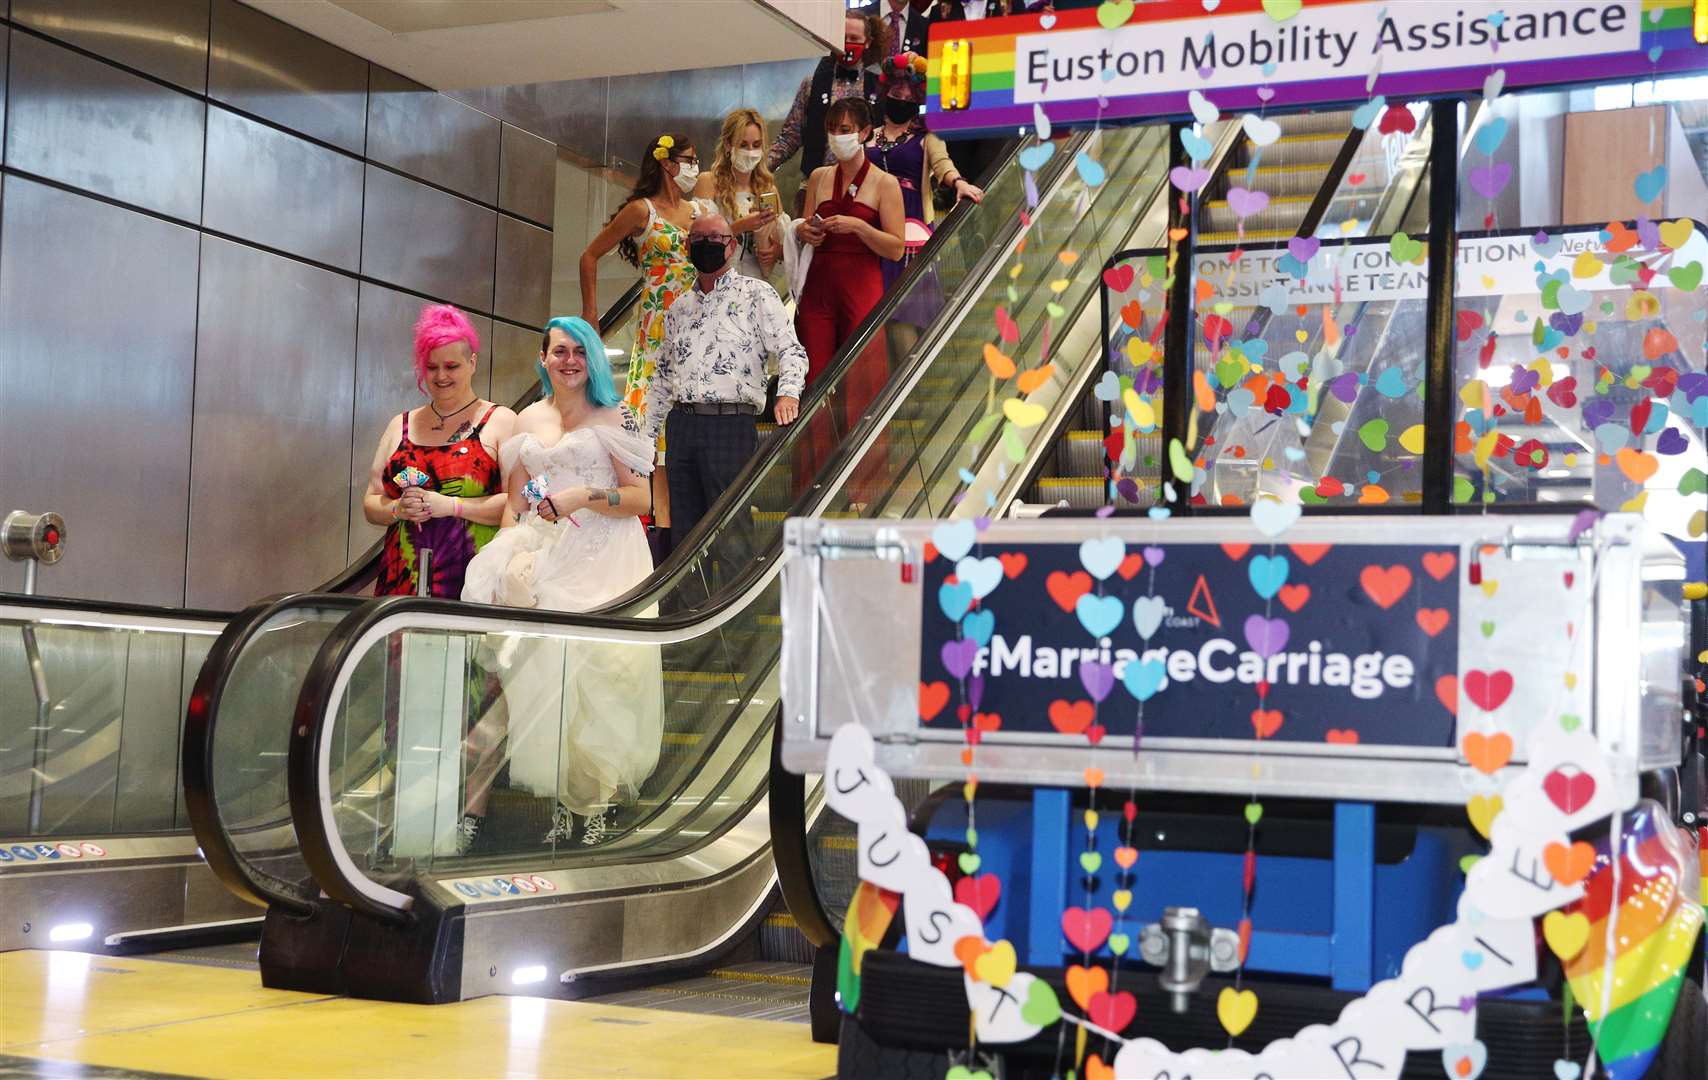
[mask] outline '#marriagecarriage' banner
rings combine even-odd
[[[1224,111],[1361,101],[1378,94],[1397,101],[1456,92],[1478,92],[1498,69],[1507,88],[1654,76],[1708,68],[1708,53],[1693,37],[1693,0],[1168,0],[1138,3],[1111,1],[1097,8],[934,25],[929,46],[928,107],[932,130],[944,135],[1007,131],[1031,125],[1036,104],[1055,122],[1156,118],[1188,114],[1188,93],[1203,92]],[[943,94],[964,85],[969,94]]]

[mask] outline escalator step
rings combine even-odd
[[[1312,196],[1277,196],[1259,213],[1248,216],[1245,220],[1247,236],[1257,231],[1284,230],[1290,234],[1294,234],[1313,201]],[[1240,221],[1226,200],[1213,200],[1205,204],[1200,226],[1207,232],[1234,232]]]
[[[1248,163],[1253,157],[1261,157],[1261,165],[1280,166],[1310,164],[1326,166],[1334,160],[1346,138],[1346,128],[1335,131],[1283,136],[1267,147],[1261,148],[1260,156],[1256,146],[1248,141],[1243,148]]]
[[[1269,193],[1272,199],[1290,196],[1314,197],[1321,186],[1326,173],[1326,167],[1318,165],[1273,166],[1264,165],[1256,170],[1255,188]],[[1238,178],[1245,179],[1243,171]]]

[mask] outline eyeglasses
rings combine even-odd
[[[689,156],[676,156],[671,159],[679,163],[686,164],[700,164],[697,155],[691,155]]]

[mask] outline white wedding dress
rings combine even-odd
[[[663,717],[661,658],[658,646],[499,634],[495,639],[497,667],[508,707],[510,785],[540,796],[549,796],[579,815],[598,815],[615,802],[633,802],[658,761]],[[576,612],[593,609],[627,592],[651,573],[652,564],[643,526],[637,517],[611,517],[584,508],[554,523],[542,520],[531,507],[515,526],[503,529],[468,563],[462,599],[472,602]],[[578,487],[617,487],[613,458],[640,475],[652,472],[653,448],[644,439],[617,426],[594,424],[574,428],[549,447],[531,432],[511,438],[500,447],[500,464],[508,477],[518,460],[545,491],[555,493]]]

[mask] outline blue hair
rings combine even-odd
[[[588,400],[597,407],[605,408],[617,405],[622,400],[615,386],[605,346],[596,329],[583,318],[573,316],[552,318],[543,326],[541,352],[542,357],[549,347],[550,332],[555,328],[563,332],[583,348],[588,379],[586,392]],[[552,397],[552,389],[548,373],[543,362],[537,361],[542,397]]]

